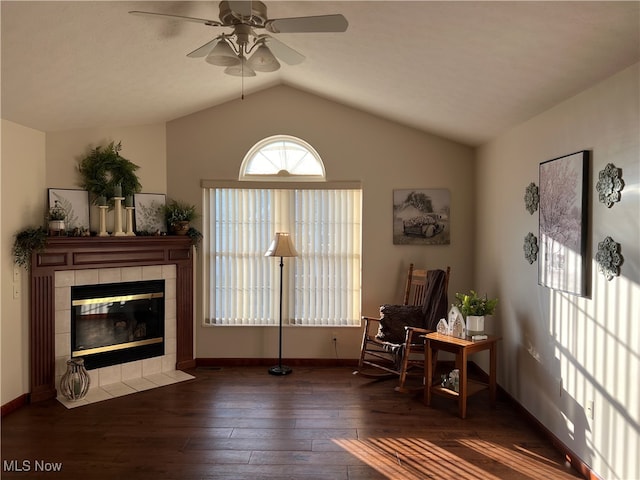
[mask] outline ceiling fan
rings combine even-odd
[[[205,57],[208,63],[226,67],[225,73],[237,76],[256,76],[255,72],[269,72],[278,70],[280,66],[277,58],[290,65],[300,64],[306,57],[269,34],[292,33],[345,32],[348,26],[346,18],[340,14],[272,19],[268,18],[266,5],[260,1],[240,1],[222,0],[219,5],[219,20],[214,20],[169,14],[130,10],[130,14],[172,19],[200,23],[206,26],[232,28],[231,33],[221,33],[212,40],[187,54],[188,57],[197,58]],[[270,33],[257,34],[255,30],[263,30]]]

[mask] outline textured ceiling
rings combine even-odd
[[[278,84],[289,85],[408,125],[476,146],[640,60],[640,2],[471,2],[330,1],[267,2],[269,18],[341,13],[350,21],[347,33],[277,34],[277,38],[307,57],[301,65],[283,67],[278,71],[243,80],[245,95]],[[1,33],[2,49],[2,118],[43,131],[142,124],[164,122],[240,97],[241,78],[228,76],[202,59],[186,58],[186,54],[228,29],[129,15],[128,10],[143,10],[214,19],[218,19],[218,2],[23,2],[2,1]]]

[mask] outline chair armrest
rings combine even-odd
[[[380,318],[376,317],[362,316],[361,319],[364,324],[364,333],[369,336],[373,337],[376,333],[378,329],[378,325],[380,321]]]
[[[434,330],[422,329],[424,328],[413,327],[407,326],[406,328],[405,326],[406,334],[406,343],[416,343],[413,338],[421,335],[425,335],[432,332]]]

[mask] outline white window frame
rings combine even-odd
[[[299,138],[288,135],[273,135],[258,142],[246,153],[240,168],[239,181],[273,181],[316,182],[326,180],[326,174],[324,165],[318,152],[307,142]],[[263,152],[273,147],[280,147],[282,158],[276,159],[270,166],[268,173],[257,174],[248,173],[255,162],[273,162],[264,156]],[[286,167],[290,162],[292,149],[302,154],[304,158],[299,158],[312,166],[314,171],[318,171],[321,173],[313,174],[290,172]]]

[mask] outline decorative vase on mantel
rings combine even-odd
[[[80,358],[73,358],[67,361],[67,369],[61,378],[60,383],[60,393],[67,399],[72,401],[79,400],[85,397],[89,389],[90,383],[90,377],[84,366],[84,359]]]
[[[467,335],[470,336],[484,334],[484,324],[485,316],[467,315],[466,320]]]
[[[188,221],[179,221],[172,224],[171,225],[171,230],[174,234],[179,235],[186,235],[188,231],[190,226],[190,222]]]

